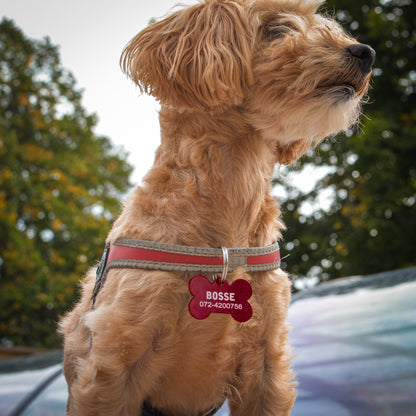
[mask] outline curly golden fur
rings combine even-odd
[[[301,156],[311,144],[347,128],[358,120],[361,100],[368,87],[375,52],[345,34],[336,22],[315,12],[321,2],[313,0],[208,0],[178,11],[149,26],[132,39],[123,52],[120,64],[127,74],[144,91],[160,100],[161,144],[156,154],[154,165],[144,179],[144,185],[134,190],[108,236],[107,243],[122,237],[201,247],[246,247],[265,246],[280,238],[283,227],[278,206],[270,194],[270,185],[275,163],[289,164]],[[61,323],[65,351],[64,370],[69,386],[68,416],[141,415],[144,401],[168,416],[197,416],[228,399],[232,416],[288,416],[295,399],[295,384],[289,361],[287,314],[290,298],[290,283],[284,271],[248,273],[241,269],[229,274],[227,280],[244,279],[252,284],[253,317],[245,323],[237,323],[229,315],[215,314],[200,322],[188,314],[187,306],[191,296],[188,290],[189,273],[116,269],[110,271],[103,289],[98,296],[95,309],[90,308],[95,271],[91,269],[83,283],[81,300]]]

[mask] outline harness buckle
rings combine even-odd
[[[101,260],[98,265],[96,271],[96,278],[92,296],[91,298],[93,301],[93,306],[94,308],[96,298],[101,288],[103,281],[102,281],[104,274],[107,262],[109,252],[110,248],[110,244],[106,244]]]

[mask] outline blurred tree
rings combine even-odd
[[[328,174],[318,182],[316,188],[310,192],[303,192],[279,179],[275,181],[285,188],[287,197],[283,200],[284,219],[288,227],[283,247],[290,255],[286,262],[288,270],[296,276],[317,276],[322,279],[358,274],[363,274],[404,267],[416,264],[416,116],[416,5],[413,0],[328,0],[324,5],[350,33],[361,42],[371,45],[377,53],[368,105],[365,105],[361,126],[324,142],[290,168],[292,172],[301,172],[306,166],[327,167]],[[310,209],[324,190],[331,190],[331,202],[329,209]]]
[[[81,92],[77,90],[73,76],[61,66],[58,50],[47,38],[41,41],[29,40],[10,20],[4,19],[0,22],[0,341],[18,344],[49,347],[57,345],[56,320],[77,298],[77,283],[88,267],[101,257],[104,243],[111,221],[119,209],[120,196],[129,188],[129,176],[132,169],[126,161],[126,155],[114,149],[108,138],[96,136],[93,132],[96,121],[95,115],[89,115],[81,104]]]

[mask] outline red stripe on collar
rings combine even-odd
[[[185,254],[174,253],[150,249],[122,246],[124,245],[111,244],[107,261],[107,264],[113,260],[136,260],[153,262],[158,263],[187,264],[216,265],[223,265],[223,257],[207,256],[201,256]]]

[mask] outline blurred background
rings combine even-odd
[[[118,62],[123,45],[152,19],[165,15],[175,3],[171,0],[148,2],[125,0],[119,2],[74,0],[70,4],[52,0],[2,0],[0,27],[0,346],[59,347],[61,342],[56,333],[56,321],[77,301],[79,281],[88,268],[100,260],[106,235],[121,206],[121,202],[151,166],[155,149],[159,145],[158,105],[152,98],[140,95],[119,69]],[[329,0],[321,8],[333,16],[362,43],[370,44],[377,52],[372,84],[360,126],[324,142],[296,163],[276,174],[273,192],[281,204],[287,229],[282,246],[283,267],[294,278],[294,290],[302,290],[325,281],[345,276],[372,274],[416,265],[416,7],[413,0]]]

